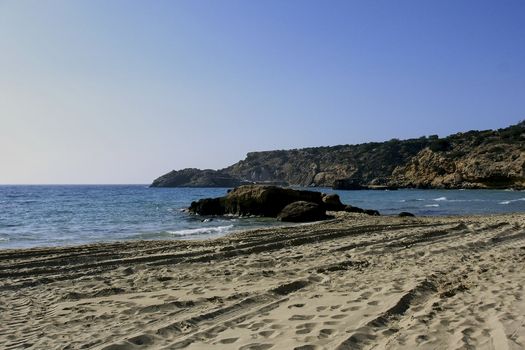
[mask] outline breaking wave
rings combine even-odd
[[[174,231],[167,231],[169,234],[179,236],[191,236],[195,235],[214,234],[214,235],[218,234],[222,234],[227,232],[231,230],[234,226],[235,225],[225,225],[227,226],[206,227],[191,229],[186,229]]]
[[[511,200],[507,200],[500,202],[499,203],[499,204],[506,205],[516,202],[523,201],[525,201],[525,198],[520,198],[518,199]]]

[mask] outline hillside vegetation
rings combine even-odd
[[[248,153],[246,158],[224,169],[215,172],[222,177],[226,176],[232,179],[232,186],[239,182],[276,183],[283,183],[291,185],[331,187],[336,180],[346,179],[362,185],[385,185],[401,187],[436,188],[525,188],[525,122],[498,130],[472,131],[454,134],[441,139],[436,135],[414,139],[402,140],[394,139],[384,142],[374,142],[355,145],[345,145],[287,150],[280,150]],[[172,182],[170,186],[191,186],[191,183],[182,184]],[[169,183],[169,174],[162,176],[163,184]],[[174,179],[178,172],[169,173]],[[205,174],[210,175],[208,169]]]

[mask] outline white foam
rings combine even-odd
[[[445,197],[441,197],[437,198],[433,199],[433,200],[438,201],[445,201],[448,199]]]
[[[525,198],[518,198],[520,199],[509,200],[503,201],[498,203],[504,205],[508,205],[508,204],[520,201],[525,201]]]
[[[439,207],[439,204],[427,204],[429,205],[425,205],[425,207]]]
[[[168,233],[179,236],[204,235],[202,234],[219,234],[224,233],[228,231],[235,226],[233,225],[229,225],[225,226],[207,227],[206,227],[191,229],[187,229],[175,231],[168,231]]]

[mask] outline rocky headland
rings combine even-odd
[[[248,183],[255,183],[321,187],[332,187],[340,189],[429,188],[484,188],[495,189],[504,188],[525,189],[525,120],[518,124],[497,130],[471,131],[456,134],[441,138],[436,135],[404,140],[393,139],[385,142],[374,142],[355,145],[345,145],[248,153],[246,158],[226,168],[218,170],[186,169],[165,174],[153,182],[152,187],[233,187]]]

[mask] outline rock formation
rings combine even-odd
[[[304,201],[318,204],[322,204],[322,193],[314,191],[301,191],[273,186],[255,185],[248,185],[238,187],[229,192],[226,196],[218,198],[208,198],[191,203],[189,210],[190,212],[202,215],[221,215],[228,214],[242,216],[253,216],[276,217],[286,205],[298,201]]]
[[[303,221],[314,221],[326,218],[326,211],[343,211],[348,207],[341,203],[338,195],[334,194],[328,195],[315,191],[305,191],[273,186],[255,185],[246,185],[235,188],[225,196],[217,198],[207,198],[192,202],[188,210],[192,213],[202,215],[227,215],[272,217],[279,218],[284,221],[298,222]],[[370,215],[380,215],[377,211],[353,207],[355,212],[364,213]]]
[[[221,171],[211,170],[212,169],[201,170],[193,168],[189,168],[177,171],[174,170],[154,180],[151,187],[234,187],[246,183],[233,176],[229,174]]]
[[[171,172],[154,181],[153,186],[220,186],[231,187],[248,182],[272,182],[285,185],[332,187],[343,189],[394,189],[398,187],[431,188],[508,188],[525,189],[525,121],[503,129],[458,133],[441,139],[436,135],[400,141],[396,139],[380,143],[376,142],[356,145],[347,145],[248,153],[246,158],[231,166],[218,171],[208,170],[199,171],[195,169],[187,169],[177,172]],[[193,174],[189,180],[183,175],[189,172]]]
[[[327,217],[325,209],[320,205],[315,203],[303,201],[297,201],[292,203],[291,203],[284,207],[279,214],[278,217],[281,221],[290,222],[305,222],[318,221],[326,219]]]

